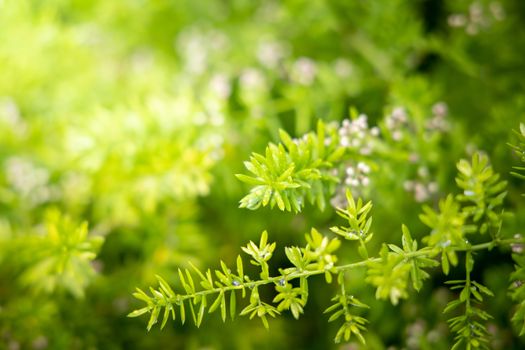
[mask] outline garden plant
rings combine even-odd
[[[247,0],[113,1],[91,0],[0,0],[0,349],[408,349],[521,349],[525,347],[525,53],[525,2],[518,0],[315,0],[257,1]]]

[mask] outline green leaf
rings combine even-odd
[[[198,321],[196,316],[194,307],[194,303],[190,300],[188,304],[190,308],[191,315],[195,325],[197,325],[197,323]]]
[[[401,255],[404,255],[405,252],[400,248],[393,244],[388,244],[388,247],[394,252]]]
[[[457,300],[453,300],[447,304],[447,305],[443,311],[443,313],[448,313],[456,308],[463,303],[461,300],[455,299]]]
[[[179,304],[180,308],[181,324],[184,325],[186,318],[184,302],[182,299]]]
[[[263,179],[245,175],[243,174],[235,174],[235,177],[241,181],[245,183],[257,186],[258,185],[265,185],[266,183]]]
[[[155,306],[152,311],[151,314],[147,327],[147,330],[150,331],[154,324],[157,323],[158,317],[160,312],[160,308],[159,306]]]
[[[204,296],[202,296],[201,302],[197,318],[196,326],[199,328],[202,322],[203,318],[206,308],[206,297]]]
[[[157,275],[155,275],[157,279],[162,290],[170,298],[175,296],[175,294],[174,292],[169,285],[161,276]]]
[[[220,305],[221,307],[221,317],[223,322],[225,322],[226,318],[226,302],[224,294],[223,294],[221,290],[221,292],[222,296]]]
[[[165,306],[162,323],[161,324],[161,330],[164,329],[165,326],[169,318],[169,313],[172,307],[171,304],[166,306]]]
[[[489,296],[494,296],[493,292],[491,290],[484,286],[479,283],[472,281],[472,285],[473,284],[483,293]]]
[[[152,303],[151,302],[151,298],[143,291],[139,288],[136,288],[136,292],[134,293],[133,294],[134,297],[147,303],[148,304]]]
[[[236,263],[237,265],[237,272],[240,279],[241,277],[241,284],[244,278],[243,265],[242,258],[239,254],[237,257]]]
[[[131,318],[140,316],[150,311],[151,308],[149,307],[145,307],[140,309],[135,310],[126,316]]]
[[[449,268],[449,263],[446,252],[443,252],[441,256],[441,261],[442,269],[444,274],[447,275],[449,274],[450,266]]]
[[[210,313],[214,312],[219,306],[224,298],[224,292],[222,289],[219,294],[215,300],[210,307],[208,311]]]
[[[232,290],[230,296],[230,316],[232,321],[234,320],[236,312],[236,297],[235,290]]]
[[[344,309],[342,309],[335,312],[335,313],[331,315],[331,316],[328,320],[328,322],[332,322],[336,320],[344,314]]]

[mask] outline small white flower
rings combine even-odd
[[[501,21],[505,19],[505,12],[502,6],[499,2],[491,2],[489,6],[489,8],[493,16],[497,21]]]
[[[311,59],[306,57],[302,57],[295,61],[291,70],[291,78],[296,82],[302,85],[306,85],[306,86],[310,85],[314,82],[317,72],[317,68],[316,63]]]
[[[367,146],[366,146],[362,148],[361,147],[360,153],[363,155],[369,155],[373,152],[372,151],[371,147]]]
[[[462,27],[466,25],[467,21],[466,17],[464,15],[460,14],[453,14],[448,17],[448,23],[450,27]]]
[[[345,181],[345,182],[347,185],[356,187],[359,186],[359,180],[354,178],[347,178]]]
[[[351,143],[352,147],[357,148],[361,145],[361,142],[359,138],[354,138]]]
[[[444,117],[448,114],[448,107],[446,103],[444,102],[436,102],[432,107],[432,112],[435,116]]]
[[[417,182],[415,185],[414,190],[414,195],[417,202],[422,202],[426,201],[429,197],[429,195],[425,186],[421,183]]]
[[[360,114],[356,120],[355,119],[354,124],[358,126],[359,128],[363,129],[367,129],[368,127],[367,116],[364,114]]]
[[[263,87],[265,84],[265,80],[263,74],[258,70],[254,68],[248,68],[242,72],[240,77],[239,82],[242,88],[247,89],[254,89]]]
[[[469,12],[470,20],[475,23],[479,23],[483,22],[483,8],[480,3],[476,2],[474,2],[470,5],[469,10]]]
[[[405,109],[402,107],[397,107],[392,111],[392,115],[393,119],[401,123],[403,123],[407,121],[407,115]]]
[[[357,166],[357,169],[361,172],[365,174],[368,174],[370,171],[370,167],[366,164],[362,162],[359,162]]]
[[[210,87],[213,92],[222,99],[226,99],[230,96],[231,92],[231,85],[228,76],[224,74],[219,73],[214,75],[213,76],[210,81]]]
[[[396,141],[400,141],[401,140],[403,135],[401,131],[399,130],[395,130],[392,134],[392,138]]]
[[[271,69],[276,68],[281,60],[287,55],[287,51],[283,45],[278,42],[265,41],[259,44],[256,55],[260,63],[264,66]]]

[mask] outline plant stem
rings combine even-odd
[[[284,276],[281,275],[255,281],[251,281],[238,285],[233,285],[199,291],[193,294],[183,295],[178,295],[168,300],[172,303],[178,303],[185,300],[220,292],[225,292],[235,290],[240,290],[246,288],[251,289],[258,286],[274,283],[278,283]],[[364,266],[371,262],[377,262],[381,260],[380,258],[369,258],[364,260],[343,265],[336,266],[328,270],[303,270],[294,272],[286,275],[286,279],[289,280],[323,274],[327,271],[334,273]],[[516,243],[523,243],[523,239],[510,238],[512,239],[496,240],[471,246],[451,248],[455,251],[459,251],[470,252],[479,250],[490,249],[496,246],[506,245]],[[434,257],[443,250],[435,246],[435,248],[424,248],[420,250],[408,253],[403,256],[409,258],[423,256]]]

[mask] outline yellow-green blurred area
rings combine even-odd
[[[267,229],[277,248],[271,266],[287,265],[283,246],[304,245],[304,233],[314,226],[325,233],[338,221],[332,206],[321,212],[310,204],[298,215],[267,209],[252,211],[237,207],[249,188],[235,178],[252,151],[262,152],[268,142],[277,142],[280,127],[296,138],[315,128],[318,119],[339,124],[355,108],[368,116],[368,125],[389,128],[385,117],[401,107],[416,125],[397,143],[395,134],[386,142],[382,161],[370,160],[372,169],[363,197],[374,200],[374,253],[385,242],[400,243],[402,221],[417,238],[428,233],[418,218],[422,203],[432,206],[447,193],[455,190],[455,163],[478,149],[488,154],[494,167],[510,185],[505,207],[516,213],[504,225],[507,236],[521,231],[525,223],[524,184],[508,174],[519,162],[508,145],[525,114],[525,3],[521,0],[382,0],[370,1],[314,0],[261,1],[247,0],[128,0],[124,1],[52,0],[0,0],[0,349],[448,349],[451,336],[441,309],[452,297],[438,272],[420,291],[396,306],[374,299],[374,289],[364,284],[364,271],[351,272],[352,291],[369,305],[367,343],[333,344],[335,328],[322,313],[336,291],[322,281],[312,283],[305,313],[297,322],[288,314],[271,321],[267,332],[258,321],[241,317],[223,324],[216,313],[206,318],[199,329],[190,324],[168,323],[165,329],[146,332],[147,319],[125,317],[139,303],[130,296],[135,288],[156,284],[155,274],[160,274],[178,290],[177,267],[188,267],[189,260],[199,267],[218,267],[219,258],[232,265],[241,247]],[[498,253],[487,261],[480,257],[476,274],[497,294],[485,306],[495,318],[490,323],[493,349],[519,349],[525,345],[510,327],[512,303],[506,295],[512,263],[509,254]],[[429,121],[437,114],[446,114],[446,123],[429,131]],[[356,259],[355,247],[350,244],[340,252],[342,261]],[[261,291],[269,301],[273,298],[271,289]]]

